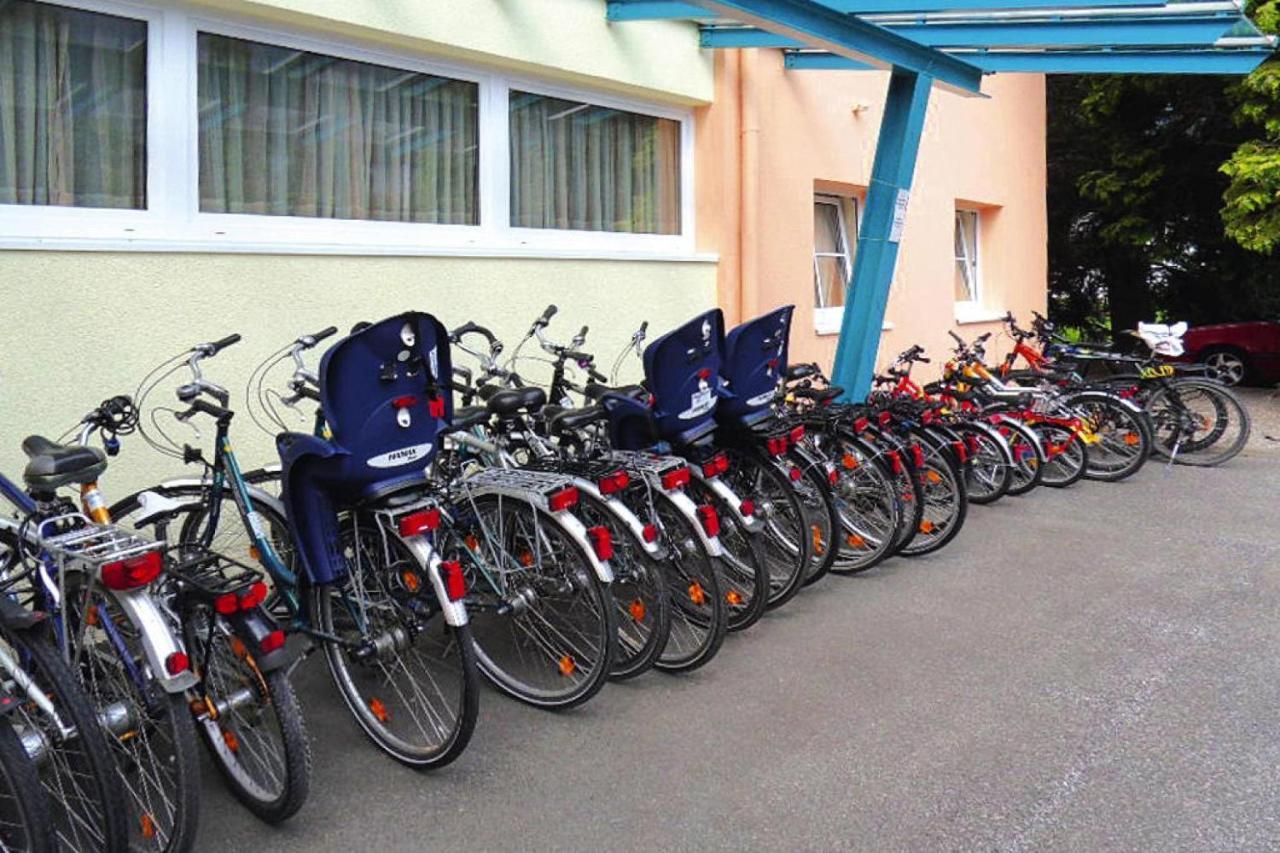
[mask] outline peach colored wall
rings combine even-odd
[[[787,72],[779,50],[722,51],[716,58],[716,102],[698,113],[699,248],[720,253],[718,293],[729,322],[790,302],[797,305],[792,338],[792,360],[811,359],[830,365],[837,335],[816,335],[813,320],[813,198],[816,188],[866,188],[870,178],[888,76],[880,72]],[[1022,317],[1045,308],[1047,279],[1045,180],[1045,90],[1041,75],[996,75],[983,81],[984,98],[967,98],[938,90],[932,95],[886,320],[895,327],[881,338],[880,364],[915,342],[936,356],[946,355],[950,329],[967,338],[1002,327],[998,321],[957,324],[954,305],[953,219],[956,202],[984,207],[980,250],[984,316],[991,317],[1009,310]]]

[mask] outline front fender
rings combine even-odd
[[[168,621],[147,589],[125,591],[110,590],[109,593],[136,630],[141,641],[145,657],[154,678],[167,693],[182,693],[196,685],[197,679],[190,670],[171,676],[166,669],[166,662],[171,655],[184,650],[171,629]]]

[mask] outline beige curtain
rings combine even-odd
[[[520,227],[663,234],[680,233],[680,122],[521,92],[512,91],[510,105],[511,225]]]
[[[118,208],[145,208],[146,160],[146,54],[147,26],[145,22],[21,0],[0,0],[0,203]]]
[[[208,34],[200,34],[198,79],[200,196],[202,211],[385,221],[478,224],[478,88],[475,84]]]

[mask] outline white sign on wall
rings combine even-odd
[[[890,234],[888,240],[893,243],[900,243],[905,223],[906,214],[910,196],[910,189],[900,188],[897,193],[894,206],[894,211]]]

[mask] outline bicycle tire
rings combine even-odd
[[[1204,455],[1222,438],[1221,433],[1211,441],[1202,440],[1203,446],[1193,442],[1189,451],[1185,446],[1175,449],[1167,438],[1159,438],[1154,445],[1156,453],[1166,459],[1171,458],[1178,464],[1202,467],[1210,467],[1222,464],[1232,459],[1246,448],[1251,433],[1252,425],[1249,411],[1235,392],[1211,380],[1191,378],[1177,380],[1172,389],[1162,388],[1153,393],[1147,402],[1146,408],[1151,414],[1156,423],[1162,427],[1168,416],[1162,416],[1165,407],[1177,405],[1170,400],[1176,393],[1180,400],[1183,389],[1189,389],[1208,395],[1216,405],[1228,410],[1225,416],[1219,413],[1219,418],[1225,418],[1229,424],[1231,408],[1235,410],[1240,420],[1240,427],[1235,437],[1226,448],[1212,455]]]
[[[1106,393],[1086,391],[1069,394],[1061,400],[1063,404],[1086,415],[1098,440],[1098,444],[1090,445],[1086,454],[1087,463],[1083,474],[1085,478],[1108,482],[1116,482],[1130,477],[1143,467],[1151,451],[1151,445],[1139,407]]]
[[[966,471],[966,486],[970,504],[987,505],[996,502],[1007,493],[1012,483],[1013,454],[1009,444],[999,432],[988,425],[972,421],[961,421],[952,425],[966,443],[970,456],[971,464]]]
[[[801,452],[793,448],[787,455],[788,461],[802,472],[801,478],[792,482],[808,518],[809,543],[811,552],[809,565],[801,585],[808,586],[818,581],[830,571],[838,552],[837,532],[840,528],[840,521],[836,509],[826,468],[813,452]]]
[[[1032,427],[1040,436],[1046,451],[1047,460],[1042,469],[1041,485],[1053,488],[1065,488],[1074,484],[1084,477],[1087,469],[1089,450],[1076,433],[1069,428],[1047,423],[1036,423]]]
[[[758,450],[734,447],[725,449],[730,461],[729,471],[722,475],[739,497],[755,501],[759,518],[763,523],[761,549],[768,571],[770,588],[766,605],[770,609],[784,605],[800,590],[809,561],[810,545],[806,518],[801,501],[789,478]]]
[[[58,848],[49,801],[35,764],[9,720],[0,720],[0,849],[17,853],[51,853]]]
[[[759,544],[760,534],[749,531],[739,518],[735,510],[715,491],[695,478],[686,487],[686,491],[697,504],[709,504],[716,509],[720,527],[717,538],[723,553],[712,562],[725,606],[727,630],[733,632],[742,630],[756,623],[765,612],[768,598],[768,574]]]
[[[929,440],[926,433],[921,433],[922,444],[927,448],[924,453],[924,464],[916,472],[922,488],[924,512],[917,535],[899,551],[903,556],[914,557],[933,553],[950,543],[959,534],[967,517],[968,500],[958,464],[940,439]]]
[[[720,652],[727,631],[728,619],[726,603],[712,559],[705,547],[696,525],[668,495],[655,492],[654,509],[663,534],[660,541],[664,549],[663,567],[672,608],[671,634],[667,645],[654,667],[667,673],[690,672],[707,664]]]
[[[830,571],[835,574],[849,575],[864,572],[874,567],[892,553],[905,510],[905,502],[896,490],[892,474],[875,461],[873,452],[851,432],[842,431],[835,434],[830,450],[836,464],[837,482],[831,493],[840,521],[841,537],[837,554]]]

